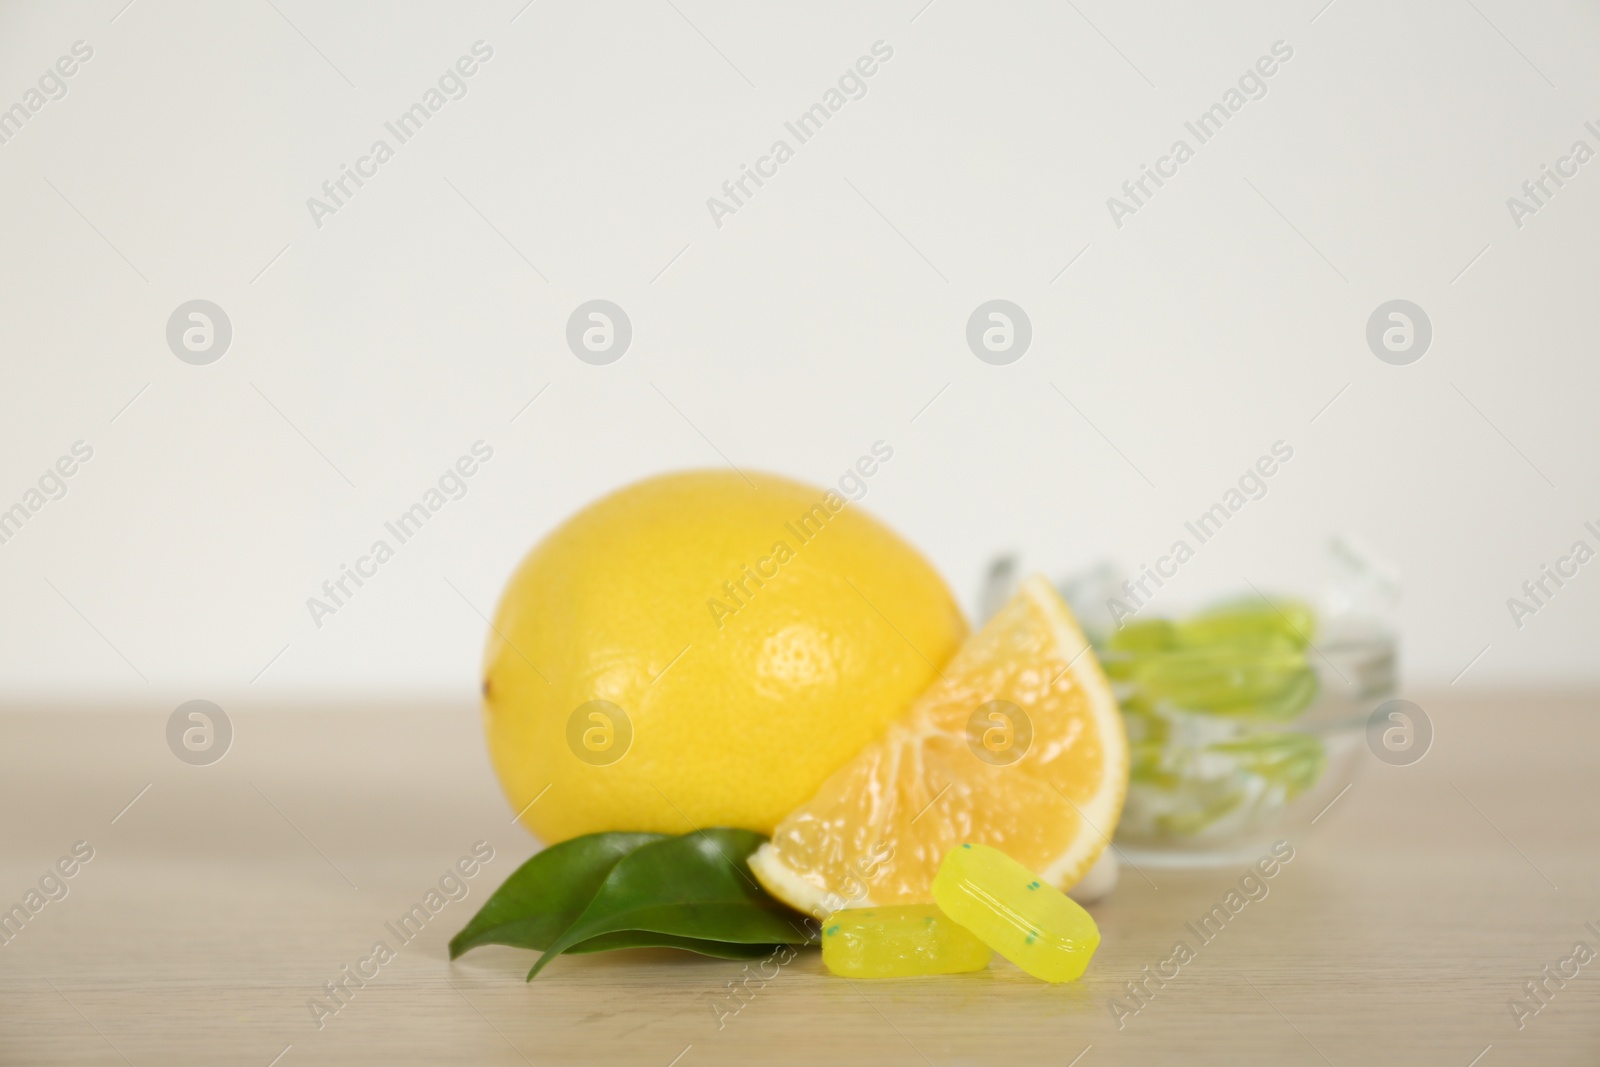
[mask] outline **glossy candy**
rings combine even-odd
[[[993,949],[1031,975],[1049,982],[1071,981],[1082,975],[1101,940],[1096,923],[1081,906],[997,849],[970,842],[949,850],[933,883],[933,895],[942,911]]]
[[[1131,623],[1107,637],[1102,654],[1107,675],[1131,690],[1127,695],[1141,702],[1166,704],[1186,711],[1248,717],[1292,719],[1317,696],[1318,680],[1306,654],[1316,619],[1308,608],[1293,602],[1274,603],[1261,600],[1223,606],[1177,621],[1154,619]]]
[[[1128,623],[1114,633],[1107,644],[1112,648],[1137,653],[1145,653],[1227,645],[1259,646],[1265,643],[1280,641],[1301,649],[1310,642],[1316,627],[1315,613],[1307,606],[1291,599],[1275,602],[1257,598],[1213,607],[1181,620],[1151,619]]]
[[[924,904],[847,910],[832,913],[823,925],[821,940],[823,963],[832,973],[846,977],[877,978],[957,973],[980,970],[988,965],[993,951],[976,937],[944,915],[935,905]]]

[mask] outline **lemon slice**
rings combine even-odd
[[[969,841],[994,846],[1064,892],[1086,875],[1110,840],[1122,808],[1128,777],[1128,747],[1121,718],[1108,681],[1074,618],[1048,581],[1037,575],[1024,582],[1012,600],[962,646],[901,718],[826,781],[811,799],[788,814],[750,861],[751,868],[769,892],[794,907],[818,916],[841,908],[932,902],[932,882],[948,849]]]

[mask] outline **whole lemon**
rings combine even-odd
[[[772,475],[726,471],[689,471],[645,479],[587,506],[546,537],[521,563],[500,601],[486,653],[484,704],[490,756],[508,798],[526,826],[547,844],[598,830],[681,832],[705,826],[732,826],[767,832],[906,708],[965,639],[967,626],[944,581],[915,549],[842,495]]]

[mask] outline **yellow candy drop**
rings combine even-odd
[[[843,910],[832,914],[823,924],[821,942],[824,965],[835,975],[857,978],[878,978],[957,973],[985,969],[993,953],[986,944],[941,913],[933,904]]]
[[[933,894],[941,910],[991,948],[1034,977],[1053,983],[1080,978],[1101,940],[1096,923],[1083,908],[1011,858],[989,846],[967,843],[948,851],[933,884]]]

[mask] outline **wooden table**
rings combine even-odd
[[[1600,1062],[1600,957],[1562,984],[1547,980],[1546,1004],[1519,1027],[1508,1003],[1583,943],[1600,953],[1600,720],[1594,695],[1487,698],[1420,694],[1437,732],[1431,753],[1412,767],[1388,767],[1365,755],[1353,785],[1295,846],[1295,860],[1211,942],[1202,946],[1185,928],[1225,895],[1244,869],[1126,871],[1116,893],[1094,909],[1105,941],[1082,982],[1047,987],[999,961],[986,972],[944,978],[852,983],[828,975],[810,951],[734,1001],[727,991],[746,965],[654,951],[560,959],[531,985],[522,981],[532,954],[489,947],[449,964],[444,946],[494,886],[534,849],[510,815],[487,764],[475,706],[373,711],[230,708],[235,735],[225,759],[206,767],[179,762],[164,739],[168,710],[16,710],[0,713],[0,907],[17,902],[81,840],[94,852],[0,950],[0,1063],[221,1064],[602,1062],[689,1067],[710,1063],[1060,1064],[1177,1063],[1544,1065]],[[495,856],[385,965],[319,1026],[308,1003],[381,941],[400,944],[389,927],[481,840]],[[1107,1004],[1184,939],[1196,955],[1119,1029]]]

